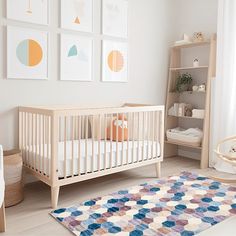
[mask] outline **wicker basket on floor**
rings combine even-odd
[[[218,143],[216,150],[214,151],[219,159],[223,160],[225,162],[231,164],[236,170],[236,151],[232,152],[232,150],[228,150],[226,153],[224,146],[228,146],[228,147],[232,146],[232,144],[236,145],[236,136],[234,136],[225,139]],[[215,180],[227,183],[236,183],[236,179],[223,178],[212,176],[211,178],[215,179]]]
[[[4,151],[4,177],[6,186],[5,189],[5,206],[8,207],[13,206],[19,203],[23,200],[23,191],[22,170],[22,166],[23,166],[21,154],[20,150],[13,150],[9,151]]]

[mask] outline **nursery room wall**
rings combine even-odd
[[[103,38],[100,33],[101,31],[101,0],[94,1],[94,36],[95,40],[94,53],[94,67],[93,65],[94,78],[93,82],[67,82],[58,80],[60,76],[59,57],[59,34],[64,32],[69,33],[74,33],[69,31],[60,30],[59,0],[50,0],[50,26],[46,27],[13,21],[6,19],[6,0],[0,0],[0,52],[4,52],[0,54],[0,143],[3,144],[5,149],[9,149],[17,147],[18,143],[18,125],[17,106],[22,105],[38,105],[65,104],[89,106],[102,106],[119,105],[125,102],[160,104],[165,104],[165,99],[166,85],[168,74],[169,47],[173,41],[181,38],[183,33],[191,34],[196,31],[203,31],[207,36],[216,31],[217,5],[218,0],[174,0],[148,0],[148,5],[146,0],[129,0],[129,74],[128,83],[107,83],[101,82],[101,42]],[[50,37],[49,80],[45,81],[23,80],[16,79],[14,80],[6,79],[6,26],[8,25],[31,28],[48,31]]]
[[[177,0],[175,4],[176,4],[176,11],[177,37],[182,37],[183,33],[186,33],[191,36],[193,32],[197,32],[201,31],[202,32],[209,38],[212,33],[216,33],[217,31],[217,20],[218,4],[218,0],[197,0],[199,1],[191,0]]]
[[[174,33],[172,29],[174,17],[174,6],[171,0],[147,0],[129,0],[129,72],[128,83],[107,83],[101,82],[101,44],[103,37],[100,33],[101,20],[101,0],[94,0],[94,63],[93,69],[94,75],[94,82],[67,82],[59,80],[60,73],[59,62],[59,34],[64,31],[59,28],[59,21],[60,17],[59,10],[59,0],[50,0],[50,23],[48,27],[12,21],[6,19],[6,0],[1,0],[0,3],[0,50],[1,54],[0,63],[0,143],[7,149],[16,148],[18,144],[18,125],[17,106],[22,105],[39,105],[62,104],[97,106],[102,106],[119,105],[125,102],[160,104],[164,104],[165,100],[165,92],[168,63],[168,49],[171,43],[174,39]],[[6,25],[31,28],[48,31],[50,37],[49,60],[49,79],[46,81],[11,79],[6,78]],[[80,34],[69,31],[68,33]]]

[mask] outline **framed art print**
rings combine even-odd
[[[128,26],[128,0],[103,0],[103,4],[102,9],[103,13],[102,14],[103,22],[102,27],[102,31],[104,35],[112,36],[116,37],[127,38]]]
[[[86,32],[92,32],[93,30],[93,0],[61,0],[61,27],[65,29],[69,29],[74,30]]]
[[[93,45],[93,40],[89,38],[71,35],[62,34],[64,35],[61,35],[61,80],[74,81],[91,81],[92,79],[92,67]]]
[[[47,25],[49,24],[49,0],[7,0],[7,18],[15,20],[38,24]]]
[[[102,69],[102,81],[109,82],[127,82],[128,78],[128,62],[127,49],[128,51],[127,43],[120,42],[116,42],[105,40],[103,42],[103,51],[102,62],[103,60]]]
[[[12,27],[8,26],[7,31],[7,77],[10,79],[35,79],[39,80],[48,78],[48,36],[47,32],[27,29],[23,28]]]

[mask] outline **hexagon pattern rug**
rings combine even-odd
[[[69,229],[73,234],[82,236],[99,235],[132,236],[179,236],[188,236],[195,235],[204,230],[236,214],[236,188],[193,173],[183,172],[179,175],[161,179],[140,185],[105,196],[86,201],[78,205],[55,210],[51,214],[55,219]]]

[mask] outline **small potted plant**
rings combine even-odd
[[[192,80],[193,80],[191,75],[188,73],[183,73],[185,74],[180,74],[177,79],[176,86],[176,91],[180,93],[186,91],[188,91],[190,84],[191,86]]]

